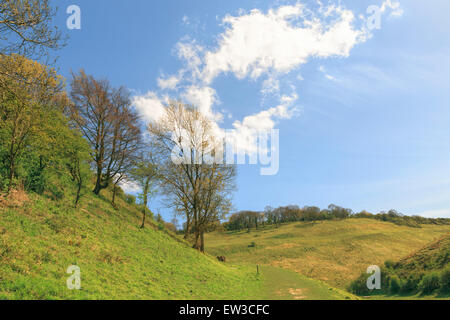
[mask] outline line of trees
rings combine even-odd
[[[450,224],[450,219],[440,218],[426,218],[418,216],[407,216],[400,213],[395,210],[391,210],[387,212],[381,212],[377,214],[373,214],[366,211],[355,213],[350,209],[331,204],[325,209],[313,206],[306,206],[302,208],[296,205],[285,206],[274,208],[267,206],[263,212],[247,211],[242,211],[232,214],[221,226],[226,230],[239,230],[263,227],[266,225],[273,225],[278,226],[283,223],[287,223],[303,221],[316,221],[331,220],[353,218],[367,218],[390,222],[400,225],[404,225],[412,227],[419,227],[424,224]]]

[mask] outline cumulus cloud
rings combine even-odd
[[[217,97],[216,92],[213,88],[205,86],[202,87],[193,85],[188,88],[182,95],[182,96],[188,103],[193,105],[197,107],[200,112],[201,112],[210,119],[218,121],[222,120],[222,115],[219,113],[213,113],[212,107],[217,101]]]
[[[176,44],[174,52],[183,63],[183,67],[176,76],[158,79],[158,84],[161,90],[176,90],[184,101],[197,107],[204,114],[215,122],[218,134],[223,132],[218,125],[226,111],[218,112],[214,110],[219,103],[219,95],[213,87],[214,80],[222,74],[229,74],[241,79],[248,78],[255,80],[265,75],[261,90],[264,99],[271,94],[279,98],[279,105],[255,113],[233,123],[237,138],[245,139],[254,137],[252,131],[273,129],[281,119],[290,119],[299,112],[295,105],[298,98],[297,93],[287,94],[283,91],[286,87],[282,82],[284,76],[295,70],[298,81],[303,80],[298,71],[302,65],[314,58],[348,57],[353,47],[371,37],[368,29],[363,25],[365,21],[356,19],[353,12],[339,5],[320,5],[320,9],[313,12],[300,2],[294,5],[284,5],[264,12],[258,9],[247,11],[241,10],[236,16],[228,15],[221,19],[225,30],[217,36],[217,45],[206,48],[190,37],[185,37]],[[143,96],[136,97],[134,101],[137,109],[149,121],[158,119],[164,111],[163,100],[156,92],[150,92]],[[385,0],[381,8],[384,12],[389,9],[394,16],[401,15],[402,11],[397,1]],[[330,80],[337,80],[331,75],[324,72],[325,77]],[[186,16],[184,23],[190,23]]]
[[[316,57],[325,58],[335,56],[347,57],[354,46],[360,42],[365,41],[367,35],[364,29],[359,29],[354,26],[355,16],[351,11],[338,7],[329,7],[323,20],[317,17],[306,19],[304,12],[304,7],[301,3],[293,6],[283,6],[277,9],[271,9],[266,14],[256,9],[246,14],[238,16],[226,16],[222,22],[228,27],[219,37],[219,45],[216,50],[205,52],[205,65],[201,76],[206,83],[210,83],[221,73],[231,72],[239,78],[250,77],[257,78],[264,73],[273,71],[281,73],[286,73],[307,62],[309,58]]]
[[[171,76],[167,78],[158,78],[157,83],[158,81],[158,87],[163,90],[168,89],[172,90],[176,88],[177,84],[180,82],[180,78],[176,76]]]
[[[143,117],[144,121],[148,122],[157,121],[164,115],[164,106],[163,102],[168,99],[163,99],[158,96],[155,92],[150,91],[143,96],[137,96],[133,97],[133,104],[139,114]]]
[[[259,132],[267,132],[274,128],[278,120],[285,119],[290,119],[299,113],[299,109],[295,107],[295,103],[298,99],[298,95],[294,93],[291,95],[285,95],[280,98],[280,103],[278,106],[267,109],[252,115],[247,116],[241,121],[238,120],[233,123],[234,131],[231,135],[233,141],[237,152],[245,153],[249,154],[257,152],[256,147],[257,147],[256,140]]]

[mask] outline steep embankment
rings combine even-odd
[[[0,201],[0,299],[242,299],[258,297],[262,289],[262,283],[254,268],[225,265],[208,256],[202,255],[168,232],[159,228],[152,222],[144,229],[139,229],[140,215],[137,208],[118,199],[119,210],[115,210],[106,198],[93,196],[89,193],[83,198],[79,209],[73,209],[70,199],[53,201],[41,196],[24,194],[15,197],[15,201]],[[66,271],[70,265],[78,265],[81,271],[81,290],[67,290],[66,281],[69,276]],[[110,197],[109,193],[105,192],[106,197]]]
[[[278,228],[271,226],[257,230],[220,233],[216,232],[206,235],[207,251],[214,255],[224,255],[233,263],[254,263],[276,266],[295,271],[306,276],[324,281],[333,286],[341,288],[347,288],[351,281],[355,279],[371,265],[383,265],[386,260],[397,260],[420,248],[450,231],[450,225],[424,225],[420,228],[413,228],[370,219],[349,219],[338,221],[329,221],[306,223],[295,223],[283,225]]]

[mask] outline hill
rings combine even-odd
[[[233,263],[242,263],[270,265],[295,271],[308,277],[324,281],[332,286],[344,289],[370,265],[383,265],[386,260],[397,260],[450,232],[450,225],[424,225],[420,228],[413,228],[406,226],[401,226],[388,222],[361,218],[330,221],[312,222],[301,222],[282,225],[278,228],[270,226],[256,230],[233,232],[214,232],[207,235],[206,240],[206,250],[213,255],[224,255]]]
[[[392,267],[401,275],[406,275],[412,272],[427,272],[441,270],[450,264],[450,235],[446,235],[440,239],[426,246],[402,259]]]
[[[381,288],[378,290],[369,291],[366,286],[367,274],[362,274],[350,284],[349,290],[360,295],[370,296],[373,298],[383,298],[387,297],[396,299],[411,298],[448,298],[450,293],[450,234],[448,234],[438,240],[431,243],[402,259],[397,262],[389,260],[385,262],[381,269]]]
[[[110,201],[111,193],[108,189],[98,197],[87,191],[78,209],[73,208],[72,190],[66,190],[66,197],[57,201],[33,193],[15,192],[8,200],[0,196],[0,299],[357,299],[353,295],[291,271],[273,267],[260,267],[258,274],[255,266],[221,263],[214,257],[199,253],[176,235],[149,218],[145,229],[140,229],[141,214],[136,206],[128,204],[120,197],[116,199],[117,209],[112,208]],[[66,280],[70,276],[66,271],[70,265],[77,265],[81,271],[81,290],[67,290]]]
[[[83,199],[80,209],[74,209],[70,199],[58,201],[54,201],[42,196],[24,193],[8,204],[4,201],[0,205],[0,299],[233,299],[244,299],[255,296],[261,289],[261,282],[252,268],[224,265],[211,257],[198,252],[169,232],[157,226],[155,222],[150,221],[145,229],[139,229],[141,215],[135,207],[126,203],[121,199],[116,200],[119,209],[114,209],[106,197],[97,197],[90,193]],[[78,265],[81,270],[81,290],[67,290],[66,279],[70,276],[65,272],[70,265]],[[110,192],[105,192],[106,196],[110,197]]]

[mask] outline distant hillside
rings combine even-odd
[[[262,286],[254,268],[231,266],[220,263],[214,258],[201,254],[169,232],[161,229],[155,222],[148,222],[146,229],[139,229],[141,214],[133,205],[129,205],[121,199],[117,200],[118,210],[113,209],[109,201],[111,194],[106,190],[100,198],[89,193],[82,199],[80,209],[73,209],[73,199],[68,195],[65,200],[55,201],[33,194],[15,193],[11,201],[0,200],[0,299],[240,299],[253,298],[259,294]],[[65,272],[70,265],[78,265],[81,270],[81,290],[67,290],[66,280],[70,276]]]
[[[389,260],[385,262],[381,269],[381,289],[369,291],[366,286],[367,274],[363,273],[351,283],[349,290],[360,295],[367,295],[399,297],[413,296],[422,297],[425,295],[434,295],[439,298],[449,297],[450,291],[450,234],[448,234],[438,240],[431,243],[396,262]]]
[[[449,234],[406,257],[402,259],[392,267],[401,275],[413,272],[426,272],[440,270],[449,265],[450,261],[450,234]]]
[[[281,267],[295,271],[311,278],[322,280],[333,286],[340,288],[345,288],[372,264],[382,266],[386,260],[398,260],[416,250],[450,232],[450,225],[422,225],[422,228],[414,228],[376,220],[360,218],[330,221],[312,222],[302,222],[283,224],[277,229],[274,225],[248,231],[228,232],[213,232],[206,236],[207,251],[214,255],[224,255],[233,263],[256,263]]]

